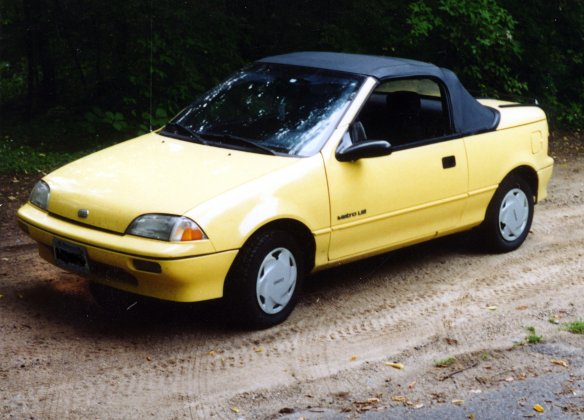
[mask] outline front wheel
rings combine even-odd
[[[501,183],[489,205],[485,220],[481,228],[487,249],[494,252],[508,252],[517,249],[525,240],[529,232],[532,223],[534,208],[534,198],[530,186],[523,178],[512,176],[507,178]]]
[[[267,328],[281,323],[289,316],[297,302],[305,271],[305,258],[295,237],[286,232],[278,230],[274,230],[260,233],[249,241],[240,252],[229,274],[228,285],[226,292],[226,303],[231,306],[231,311],[236,321],[252,328]]]

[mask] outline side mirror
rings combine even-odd
[[[364,141],[352,144],[336,152],[336,158],[338,161],[345,162],[355,161],[364,158],[369,158],[385,156],[391,154],[392,150],[391,145],[387,140],[366,140]]]

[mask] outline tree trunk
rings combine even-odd
[[[24,116],[28,119],[31,117],[34,111],[34,102],[36,90],[35,79],[36,63],[35,65],[34,31],[31,17],[30,2],[27,0],[23,0],[23,8],[25,20],[25,27],[26,33],[25,38],[25,42],[27,65],[27,84]]]
[[[53,103],[56,99],[57,94],[54,62],[51,54],[49,41],[50,35],[46,19],[51,17],[50,11],[47,6],[42,4],[42,0],[23,0],[23,7],[25,15],[26,28],[27,32],[26,41],[28,67],[27,82],[27,96],[26,113],[29,117],[35,111],[36,99],[41,99],[46,103]],[[41,83],[35,83],[39,66],[42,74]]]

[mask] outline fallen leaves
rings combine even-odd
[[[562,366],[567,368],[568,366],[568,362],[564,360],[558,359],[551,359],[551,363],[557,365]]]
[[[385,362],[385,365],[396,369],[404,369],[404,365],[402,363],[392,362]]]
[[[350,359],[350,361],[354,361],[358,360],[358,356],[354,355],[352,355]]]
[[[464,400],[460,399],[453,399],[451,402],[456,405],[460,405],[464,404]]]
[[[352,401],[353,409],[360,413],[365,412],[371,410],[381,410],[386,409],[389,407],[383,404],[382,396],[383,395],[379,394],[375,397],[371,397],[364,400]],[[403,395],[394,395],[389,397],[389,400],[394,403],[397,403],[417,409],[424,407],[424,404],[422,403],[411,401],[407,396]],[[347,412],[352,410],[349,408],[342,411]]]
[[[380,398],[376,397],[372,397],[365,400],[359,401],[354,401],[353,404],[355,408],[358,412],[365,412],[377,407],[380,402]]]
[[[229,409],[234,413],[236,413],[236,414],[240,412],[239,408],[235,406],[233,406]]]
[[[412,407],[416,409],[419,409],[425,406],[423,403],[416,403],[407,398],[406,396],[402,395],[395,395],[390,398],[392,402],[395,402],[400,403],[406,406]]]
[[[539,404],[535,404],[533,407],[534,410],[540,413],[543,413],[545,411],[544,407]]]

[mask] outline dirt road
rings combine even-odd
[[[532,232],[520,250],[504,255],[485,255],[472,250],[472,237],[462,236],[418,246],[312,276],[299,305],[287,323],[259,333],[229,329],[221,322],[221,307],[214,305],[145,304],[132,309],[126,318],[112,317],[93,302],[85,280],[41,262],[33,243],[17,230],[13,214],[19,204],[26,199],[33,177],[3,177],[0,193],[0,418],[202,418],[353,417],[380,410],[389,415],[414,417],[433,406],[456,405],[463,417],[472,414],[465,401],[515,382],[548,377],[556,380],[564,398],[533,401],[531,395],[509,397],[518,417],[534,415],[533,404],[540,403],[548,416],[584,416],[584,336],[563,331],[561,323],[584,318],[584,156],[558,158],[549,199],[537,206]],[[536,334],[543,337],[540,344],[526,344],[527,327],[534,327]],[[403,370],[388,366],[389,362],[403,363]]]

